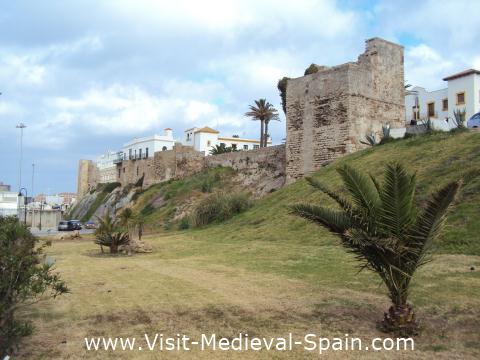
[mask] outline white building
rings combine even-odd
[[[410,94],[405,97],[406,122],[417,121],[428,119],[433,120],[434,127],[445,130],[455,127],[454,121],[454,110],[466,110],[465,120],[468,121],[475,113],[480,112],[480,71],[474,69],[471,69],[446,77],[442,80],[447,81],[447,88],[434,91],[428,91],[424,88],[420,87],[415,87],[410,90]]]
[[[118,152],[110,150],[96,158],[96,164],[99,170],[99,183],[108,183],[116,181],[116,161],[120,156]]]
[[[183,144],[187,146],[192,146],[195,150],[203,152],[208,155],[213,148],[217,145],[225,144],[226,147],[232,147],[238,150],[250,150],[260,148],[260,140],[241,138],[237,136],[225,137],[220,136],[220,132],[209,127],[205,127],[199,128],[195,127],[185,131],[185,136]],[[273,141],[269,140],[266,146],[271,146]]]
[[[16,216],[18,212],[18,200],[19,202],[18,194],[17,192],[7,191],[0,191],[0,216]]]
[[[172,150],[176,141],[173,138],[173,134],[172,129],[166,128],[164,131],[164,135],[155,135],[147,137],[141,138],[136,138],[129,142],[124,144],[122,148],[123,160],[140,159],[148,158],[149,157],[153,157],[155,152],[168,150]]]

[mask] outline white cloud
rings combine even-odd
[[[444,59],[437,51],[425,44],[421,44],[410,48],[407,48],[405,56],[405,68],[406,82],[424,87],[430,90],[433,90],[445,87],[447,86],[441,79],[455,70],[455,65],[452,61]]]

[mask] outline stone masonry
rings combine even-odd
[[[356,151],[365,147],[360,141],[364,139],[366,134],[373,131],[377,133],[381,132],[382,125],[388,123],[393,128],[404,127],[404,90],[403,47],[379,38],[374,38],[366,41],[366,51],[358,57],[358,61],[332,67],[319,67],[319,72],[287,81],[287,102],[286,178],[287,184],[309,174],[342,155]]]
[[[116,166],[116,180],[123,186],[137,183],[143,176],[143,187],[173,179],[180,179],[208,168],[219,166],[228,166],[234,168],[241,176],[242,183],[247,186],[256,184],[257,193],[261,195],[309,174],[341,156],[361,149],[365,147],[361,142],[369,132],[381,133],[382,125],[389,124],[393,128],[404,127],[404,88],[403,47],[379,38],[374,38],[366,41],[366,51],[359,56],[357,61],[331,67],[319,66],[318,72],[288,81],[286,99],[286,144],[254,150],[207,156],[179,143],[175,144],[174,149],[155,153],[153,158],[137,160],[124,160]],[[80,160],[78,178],[78,192],[81,197],[97,185],[99,175],[95,164],[88,160]]]

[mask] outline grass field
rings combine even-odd
[[[305,181],[300,181],[263,198],[251,209],[225,222],[200,229],[181,231],[165,231],[147,236],[147,240],[153,247],[153,253],[113,257],[100,255],[91,238],[54,242],[48,254],[56,259],[58,270],[71,288],[72,293],[34,306],[24,315],[33,318],[37,328],[35,335],[25,341],[22,351],[23,358],[152,359],[174,358],[205,359],[258,358],[317,358],[318,354],[299,350],[292,352],[177,352],[165,353],[144,351],[107,353],[86,351],[83,338],[87,336],[134,336],[141,338],[144,333],[185,334],[195,337],[202,333],[215,333],[219,336],[232,337],[241,332],[254,336],[284,336],[290,333],[300,337],[309,332],[331,337],[344,337],[346,333],[367,340],[387,336],[375,329],[375,321],[380,320],[389,303],[385,290],[373,274],[358,271],[353,260],[338,244],[338,240],[323,229],[289,214],[287,205],[300,201],[327,201],[308,187]],[[437,244],[433,261],[419,271],[413,283],[411,297],[423,329],[415,340],[415,352],[330,352],[327,358],[401,358],[472,359],[480,357],[480,180],[480,134],[463,133],[455,135],[445,134],[399,141],[351,155],[322,169],[315,175],[340,191],[335,167],[345,162],[377,175],[382,172],[382,164],[390,160],[399,160],[418,173],[419,202],[430,192],[454,178],[464,177],[466,182],[461,198]]]

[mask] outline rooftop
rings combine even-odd
[[[206,126],[204,127],[203,127],[199,129],[195,130],[195,133],[200,133],[198,132],[206,133],[210,133],[217,134],[220,132],[216,130]]]
[[[468,69],[461,72],[443,78],[444,81],[447,81],[463,77],[468,76],[474,74],[480,74],[480,71],[475,69]]]

